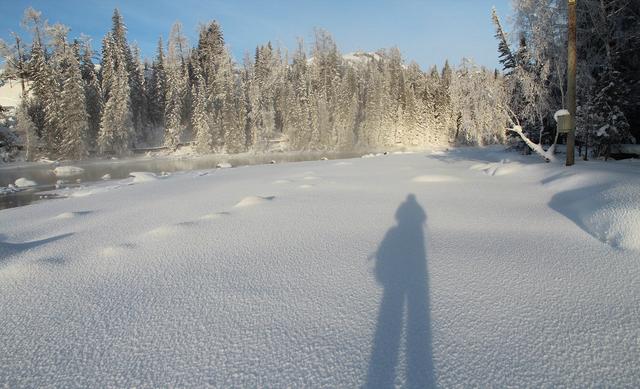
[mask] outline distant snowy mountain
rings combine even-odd
[[[357,52],[347,53],[342,56],[344,61],[351,63],[357,63],[359,64],[364,63],[368,63],[374,60],[378,61],[382,59],[382,57],[380,54],[371,52],[355,51]]]
[[[3,85],[0,85],[0,106],[7,107],[16,107],[19,105],[21,93],[21,86],[19,81],[15,80],[6,80]]]
[[[372,52],[357,51],[341,55],[345,63],[354,65],[359,64],[366,64],[374,60],[378,61],[382,59],[382,56],[378,53]],[[310,57],[307,59],[307,63],[310,64],[314,62],[314,57]]]

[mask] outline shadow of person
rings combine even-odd
[[[428,388],[435,387],[434,370],[432,358],[429,292],[426,254],[423,228],[427,218],[426,213],[416,200],[415,195],[410,194],[397,210],[395,216],[398,223],[387,232],[375,256],[375,274],[378,282],[385,288],[379,310],[365,388],[390,388],[404,381],[405,387],[420,388]],[[403,325],[405,330],[406,350],[406,378],[396,379],[396,372],[401,344]]]

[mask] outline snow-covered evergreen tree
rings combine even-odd
[[[145,91],[145,85],[144,66],[140,58],[139,48],[135,45],[132,50],[132,63],[129,75],[130,94],[131,98],[132,121],[135,133],[133,139],[137,142],[144,142],[149,138],[147,131],[149,127],[148,118],[148,103]]]
[[[209,128],[209,123],[206,110],[207,108],[206,87],[204,78],[200,72],[199,66],[195,66],[195,82],[192,87],[193,105],[193,110],[191,116],[191,124],[195,137],[196,147],[198,151],[205,153],[211,152],[213,148],[213,141],[212,134]]]
[[[164,145],[175,149],[180,143],[185,129],[184,121],[185,111],[185,98],[188,86],[187,82],[186,61],[187,56],[186,39],[183,34],[180,23],[175,23],[171,32],[168,44],[168,54],[166,64],[166,87],[165,114],[165,124]]]
[[[224,95],[219,115],[222,126],[222,139],[225,151],[235,153],[243,151],[245,142],[244,135],[244,124],[243,101],[241,91],[239,87],[230,53],[225,50],[223,54],[223,61],[219,69],[217,77],[219,78]]]
[[[28,112],[27,100],[23,98],[17,110],[16,115],[17,126],[16,130],[18,134],[24,137],[26,148],[26,155],[25,157],[27,161],[32,161],[36,159],[37,153],[37,146],[38,142],[35,125],[32,120]]]
[[[104,96],[104,104],[99,135],[97,142],[100,152],[105,153],[125,154],[130,150],[132,134],[132,120],[128,74],[125,59],[125,55],[121,49],[116,43],[111,32],[103,40],[102,85]]]
[[[76,53],[68,49],[64,59],[65,65],[63,75],[63,80],[60,105],[61,111],[61,122],[63,123],[62,140],[60,151],[64,157],[72,159],[81,159],[88,156],[87,140],[87,136],[89,128],[88,116],[86,108],[85,91],[79,64]]]
[[[59,121],[57,115],[60,113],[58,105],[59,99],[59,81],[54,72],[54,68],[47,62],[45,51],[39,40],[33,42],[30,65],[32,77],[32,86],[33,100],[32,104],[33,120],[39,134],[44,141],[45,149],[50,156],[56,155],[59,143]]]
[[[152,65],[150,78],[147,84],[147,94],[149,97],[149,119],[153,128],[153,134],[149,137],[154,141],[159,130],[164,130],[164,119],[166,102],[167,86],[164,51],[161,37],[158,42],[157,53]]]
[[[85,98],[88,117],[88,124],[87,143],[89,148],[94,147],[96,143],[100,125],[100,119],[102,108],[102,94],[97,72],[92,59],[93,53],[89,40],[85,40],[83,47],[81,62],[81,67],[82,79],[84,80]]]

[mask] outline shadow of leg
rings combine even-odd
[[[408,312],[407,319],[407,387],[412,388],[434,388],[435,384],[434,369],[432,357],[432,348],[429,299],[426,277],[424,280],[416,280],[410,287],[407,292],[407,308]]]
[[[387,388],[392,387],[395,379],[395,373],[398,357],[403,319],[404,293],[402,289],[395,285],[393,286],[389,285],[385,289],[381,303],[378,318],[377,326],[373,342],[373,348],[367,378],[366,388]]]

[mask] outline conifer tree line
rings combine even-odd
[[[635,143],[640,137],[640,0],[577,0],[577,51],[578,55],[577,86],[576,141],[582,156],[608,156],[612,145],[622,143]],[[514,2],[513,29],[507,32],[494,8],[492,14],[508,99],[506,104],[507,112],[519,121],[531,140],[540,143],[552,144],[555,136],[553,113],[557,110],[565,107],[567,50],[567,0],[519,0]]]
[[[488,144],[504,140],[505,115],[498,103],[506,98],[502,75],[465,60],[455,69],[446,62],[441,71],[434,67],[424,72],[416,63],[406,64],[397,48],[368,53],[341,54],[329,32],[317,30],[309,52],[301,40],[292,54],[269,43],[259,46],[238,65],[226,47],[221,26],[215,20],[201,26],[195,46],[190,46],[180,23],[173,24],[166,44],[160,37],[154,58],[143,62],[138,48],[128,41],[126,26],[118,9],[114,10],[111,30],[102,38],[100,54],[95,52],[88,37],[68,38],[69,29],[62,24],[48,25],[37,10],[30,8],[25,11],[24,25],[32,37],[29,46],[17,34],[13,44],[2,43],[5,66],[4,76],[21,80],[25,86],[17,127],[24,139],[28,160],[38,157],[80,159],[92,153],[100,155],[125,155],[137,148],[164,146],[172,149],[191,141],[201,153],[230,153],[278,150],[361,150],[398,147],[416,147],[453,142],[468,144]]]

